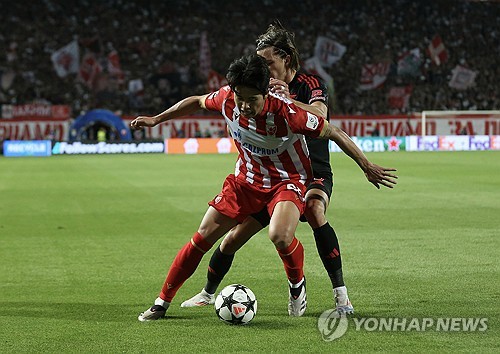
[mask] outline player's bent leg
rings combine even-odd
[[[287,247],[292,243],[300,215],[299,211],[295,204],[291,201],[286,200],[277,203],[274,208],[269,227],[269,239],[273,242],[277,249],[283,249]]]
[[[234,253],[238,250],[255,234],[262,229],[262,225],[252,217],[248,217],[243,223],[238,225],[231,230],[226,236],[219,247],[217,247],[211,257],[207,273],[207,282],[204,288],[197,294],[182,303],[180,307],[200,307],[214,304],[215,298],[215,292],[230,268],[234,257]]]
[[[246,242],[263,228],[259,221],[258,221],[252,217],[247,217],[244,222],[240,224],[235,227],[226,235],[221,243],[220,248],[222,253],[227,255],[236,253]]]
[[[306,217],[307,221],[313,230],[322,226],[327,222],[325,215],[329,202],[329,198],[327,194],[322,190],[314,188],[308,191],[306,195],[306,207],[304,212],[304,216]]]
[[[269,228],[269,236],[277,248],[279,255],[283,262],[288,279],[289,287],[289,294],[288,311],[290,316],[302,316],[307,308],[306,283],[303,271],[304,255],[304,250],[301,243],[294,236],[300,213],[296,205],[290,201],[284,201],[277,204],[274,209]]]
[[[221,237],[228,231],[238,223],[234,220],[222,214],[212,207],[209,207],[200,225],[199,229],[177,254],[169,270],[165,281],[159,296],[156,300],[154,305],[139,315],[139,321],[148,321],[163,318],[173,298],[178,290],[182,285],[195,271],[203,256],[212,246],[215,241]]]
[[[328,197],[326,193],[319,189],[310,189],[306,196],[306,209],[304,213],[309,224],[312,227],[318,252],[332,283],[334,299],[337,311],[341,314],[350,314],[354,313],[354,309],[347,295],[347,289],[345,286],[343,278],[342,265],[339,242],[334,230],[325,218],[325,209],[328,204]]]

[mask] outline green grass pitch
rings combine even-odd
[[[500,352],[500,282],[499,261],[500,239],[500,152],[452,152],[416,153],[368,153],[373,162],[398,169],[399,185],[393,190],[378,190],[368,183],[356,165],[344,154],[332,154],[335,177],[334,197],[327,216],[340,238],[346,284],[358,318],[488,318],[486,332],[438,331],[357,331],[352,318],[345,336],[330,342],[323,341],[317,327],[318,318],[322,312],[333,307],[331,288],[315,248],[311,230],[305,223],[298,226],[297,235],[304,245],[306,254],[305,272],[308,279],[308,310],[303,318],[290,318],[287,313],[287,286],[283,267],[265,231],[258,234],[237,255],[233,267],[223,284],[242,283],[254,290],[258,300],[258,314],[249,326],[230,326],[217,319],[212,307],[181,309],[180,303],[200,290],[204,283],[209,256],[205,256],[196,273],[182,287],[168,312],[168,319],[150,323],[137,322],[138,313],[150,306],[161,288],[167,269],[176,253],[196,230],[211,198],[219,192],[224,177],[233,171],[235,155],[173,156],[160,155],[64,156],[45,158],[0,158],[0,352],[107,352],[178,352],[206,353],[243,351],[274,352]]]

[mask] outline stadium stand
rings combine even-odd
[[[94,1],[68,1],[42,0],[25,5],[22,1],[3,4],[0,16],[0,104],[50,103],[71,105],[74,116],[94,108],[104,108],[130,115],[157,112],[184,96],[207,92],[206,79],[199,69],[200,37],[206,31],[211,57],[211,68],[222,75],[233,59],[254,49],[254,40],[275,17],[281,19],[285,26],[295,31],[303,61],[313,56],[317,36],[330,37],[347,48],[341,59],[326,70],[335,80],[336,114],[387,114],[420,111],[425,109],[442,110],[497,109],[500,105],[498,82],[500,71],[497,61],[500,54],[500,4],[494,2],[464,1],[409,1],[405,0],[357,1],[294,1],[282,2],[273,0],[217,2],[216,6],[204,0],[139,2],[122,0]],[[58,77],[50,55],[73,40],[78,40],[80,61],[88,54],[91,59],[82,78],[75,74]],[[363,65],[386,62],[385,82],[378,88],[360,90],[360,83]],[[437,35],[446,49],[446,56],[438,66],[427,53],[429,44]],[[474,72],[475,78],[459,89],[450,86],[457,64],[468,73]],[[415,48],[420,52],[416,70],[404,73],[398,65]],[[408,88],[408,102],[402,105],[392,104],[388,97],[393,87]],[[109,67],[113,56],[121,62],[118,67]]]

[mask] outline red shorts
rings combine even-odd
[[[260,188],[244,182],[239,181],[232,173],[225,179],[222,190],[209,204],[222,214],[236,220],[241,223],[249,216],[261,211],[265,206],[271,216],[275,206],[278,202],[285,201],[291,201],[296,205],[301,215],[304,211],[305,207],[305,201],[304,197],[306,188],[303,184],[293,181],[284,181],[270,189],[266,188]]]

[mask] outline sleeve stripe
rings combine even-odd
[[[311,90],[316,88],[320,87],[320,83],[318,79],[313,76],[303,75],[302,75],[299,77],[301,82],[302,81],[306,82],[306,83]]]

